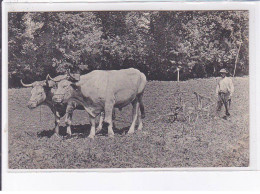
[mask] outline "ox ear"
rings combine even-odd
[[[80,75],[73,75],[75,76],[69,75],[71,76],[67,76],[67,79],[72,82],[75,83],[79,81],[80,79]]]
[[[73,89],[77,90],[79,87],[76,85],[78,84],[73,82],[70,84]]]

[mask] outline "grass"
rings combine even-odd
[[[190,123],[186,121],[173,121],[166,116],[174,107],[174,99],[177,86],[175,82],[149,81],[144,95],[144,102],[146,113],[143,131],[137,132],[132,135],[125,135],[124,132],[129,128],[131,120],[131,106],[128,106],[121,111],[116,111],[116,118],[115,138],[110,138],[105,135],[97,135],[94,140],[87,138],[90,128],[87,114],[83,111],[75,111],[73,118],[72,138],[68,138],[64,136],[66,129],[62,118],[61,139],[50,135],[54,125],[54,117],[48,107],[42,106],[30,111],[26,106],[30,96],[30,89],[9,89],[9,129],[8,133],[9,157],[9,168],[14,169],[75,169],[98,168],[159,168],[182,167],[245,167],[249,165],[249,77],[238,77],[233,79],[235,87],[235,93],[232,99],[231,118],[227,120],[223,120],[224,111],[221,116],[215,116],[214,110],[210,118],[200,117],[196,123]],[[190,107],[195,101],[195,96],[191,94],[196,91],[215,100],[216,78],[180,81],[180,90],[189,92],[182,97]]]

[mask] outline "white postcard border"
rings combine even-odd
[[[179,2],[175,3],[171,2],[160,3],[156,2],[134,3],[70,3],[11,3],[7,2],[2,4],[3,8],[2,17],[3,22],[2,27],[3,31],[2,38],[2,89],[2,154],[3,189],[21,188],[20,189],[35,187],[42,188],[48,187],[56,189],[63,185],[67,188],[71,184],[71,188],[77,188],[78,184],[81,183],[80,179],[91,180],[93,181],[91,177],[118,177],[120,182],[127,180],[127,176],[132,177],[144,177],[153,179],[157,176],[162,178],[167,174],[176,178],[176,174],[183,176],[187,173],[194,173],[190,176],[195,176],[199,171],[203,174],[219,173],[218,171],[241,171],[250,171],[259,169],[259,155],[256,154],[259,149],[259,133],[256,132],[260,121],[256,119],[259,115],[259,102],[257,102],[257,96],[259,99],[259,89],[257,90],[256,83],[259,83],[259,79],[257,76],[259,73],[259,68],[256,63],[260,61],[256,51],[259,51],[259,42],[256,38],[259,33],[259,20],[260,16],[259,11],[259,3],[253,2],[211,2],[205,3],[191,2],[187,3]],[[52,170],[48,169],[38,170],[12,170],[8,169],[8,113],[8,89],[7,85],[8,79],[8,70],[7,66],[8,58],[8,43],[7,12],[26,11],[24,12],[33,11],[100,11],[103,10],[164,10],[168,11],[173,10],[250,10],[249,26],[250,25],[249,37],[250,73],[250,167],[212,168],[208,167],[204,168],[159,168],[117,169],[96,169],[62,170],[56,169]],[[92,184],[89,188],[86,184],[78,187],[85,189],[92,188]],[[107,181],[113,185],[113,181],[108,178]],[[122,185],[132,186],[127,184]],[[121,179],[120,177],[126,177]],[[45,185],[47,182],[49,185]]]

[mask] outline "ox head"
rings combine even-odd
[[[36,81],[30,84],[24,84],[22,80],[21,79],[21,84],[25,87],[32,87],[30,100],[29,100],[28,104],[28,108],[32,109],[35,108],[46,100],[47,93],[46,95],[46,93],[49,86],[47,81]]]
[[[47,74],[46,80],[40,81],[36,81],[30,84],[24,84],[22,80],[21,79],[21,84],[25,87],[32,87],[30,100],[29,100],[28,104],[28,108],[32,109],[35,108],[44,102],[49,94],[51,93],[51,89],[56,87],[56,82],[60,80],[57,80],[53,79],[48,75]]]
[[[57,88],[52,99],[53,102],[56,103],[60,104],[67,103],[69,99],[73,96],[74,91],[78,88],[77,83],[80,79],[79,75],[78,77],[76,77],[71,75],[69,71],[67,71],[67,74],[66,79],[62,80],[57,84]]]

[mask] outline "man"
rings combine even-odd
[[[231,101],[231,98],[234,92],[234,88],[233,83],[231,79],[232,78],[227,77],[228,72],[224,69],[221,69],[220,71],[222,79],[218,82],[218,84],[216,88],[216,93],[218,96],[218,100],[217,111],[220,111],[222,107],[223,103],[224,104],[226,112],[226,117],[229,116],[230,116],[229,109]]]

